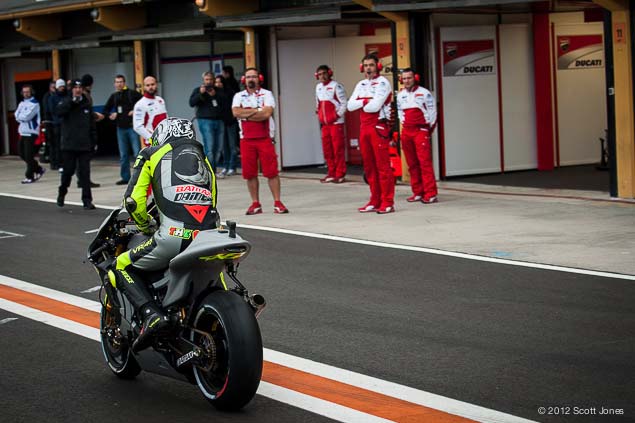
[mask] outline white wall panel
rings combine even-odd
[[[333,63],[333,39],[325,39],[279,40],[278,45],[278,57],[280,89],[280,95],[277,100],[279,109],[282,165],[284,167],[320,164],[324,163],[319,127],[315,114],[315,87],[317,82],[314,76],[315,68],[323,63],[328,64]]]
[[[503,25],[499,26],[500,45],[501,79],[503,122],[504,156],[504,164],[505,170],[533,169],[537,167],[536,129],[535,118],[535,108],[532,45],[532,35],[530,25],[520,24],[518,25]]]
[[[598,138],[604,135],[604,130],[607,126],[606,110],[605,75],[604,62],[601,67],[582,69],[557,69],[557,61],[552,65],[556,67],[557,107],[558,117],[558,137],[560,165],[571,165],[593,163],[600,161],[600,150]],[[554,44],[553,48],[558,49],[557,41],[558,36],[569,35],[590,35],[603,33],[603,27],[601,23],[589,23],[585,24],[556,24]]]
[[[444,136],[446,173],[447,176],[496,172],[500,171],[500,161],[497,72],[494,55],[494,72],[489,74],[442,77],[443,90]],[[495,40],[495,26],[475,26],[473,27],[452,27],[440,29],[441,49],[446,41]]]

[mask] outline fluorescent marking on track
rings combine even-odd
[[[90,230],[83,232],[86,234],[97,233],[99,230],[99,228],[91,230]]]
[[[484,422],[531,422],[515,416],[396,384],[272,350],[265,349],[263,381],[258,394],[344,422],[381,422],[385,421],[406,422],[459,422],[468,419]],[[99,341],[99,303],[0,275],[0,307],[13,313]]]
[[[81,291],[81,293],[90,293],[98,291],[101,289],[101,286],[95,286],[95,287],[87,289],[88,290]]]
[[[384,419],[326,401],[276,385],[261,380],[257,393],[264,396],[326,417],[343,422],[358,423],[378,423],[391,422],[393,421]]]
[[[628,280],[635,280],[635,275],[624,274],[576,268],[554,265],[536,263],[513,260],[443,250],[431,248],[403,245],[384,242],[373,241],[301,231],[279,228],[240,224],[237,227],[242,228],[307,237],[311,238],[352,243],[377,247],[388,248],[446,256],[464,259],[531,268],[594,276]],[[55,203],[55,200],[8,193],[0,193],[0,196],[12,197],[22,199]],[[97,208],[111,210],[116,209],[120,207],[96,205]],[[69,204],[82,205],[81,203],[67,203]]]
[[[345,242],[363,245],[432,254],[486,262],[547,270],[579,274],[610,278],[630,280],[635,280],[635,275],[606,272],[552,265],[527,262],[476,255],[472,254],[455,252],[423,247],[411,246],[374,241],[356,239],[338,236],[320,234],[286,229],[241,224],[237,227],[248,229],[258,230],[327,240]]]
[[[18,320],[18,318],[6,318],[1,320],[0,319],[0,324],[5,324],[15,320]]]
[[[24,235],[23,234],[19,234],[6,231],[0,231],[0,239],[10,238],[19,237],[24,237]]]

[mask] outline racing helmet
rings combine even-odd
[[[150,141],[152,146],[159,146],[173,140],[184,138],[195,139],[195,135],[192,122],[190,120],[181,118],[167,118],[161,121],[152,134]]]

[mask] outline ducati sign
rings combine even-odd
[[[464,41],[452,41],[443,43],[443,76],[448,77],[458,76],[487,75],[495,74],[495,65],[494,40],[466,40]]]
[[[558,54],[557,65],[558,70],[586,69],[591,68],[602,68],[604,65],[604,48],[602,34],[595,34],[593,35],[579,35],[557,36],[557,50]]]

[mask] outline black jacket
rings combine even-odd
[[[118,128],[132,128],[132,115],[128,116],[129,112],[133,110],[136,103],[142,96],[138,91],[128,89],[127,86],[124,90],[113,93],[108,99],[104,107],[104,114],[108,115],[113,112],[118,113],[115,121]],[[121,106],[121,112],[119,109]]]
[[[56,114],[62,118],[61,131],[61,151],[91,151],[97,143],[96,123],[93,114],[93,109],[88,100],[84,95],[78,103],[74,102],[72,96],[66,96],[56,105]]]
[[[211,96],[206,92],[201,94],[198,86],[193,91],[190,97],[189,102],[190,107],[196,107],[196,118],[201,119],[209,119],[220,120],[224,119],[224,110],[228,101],[222,90],[215,90],[215,95]]]

